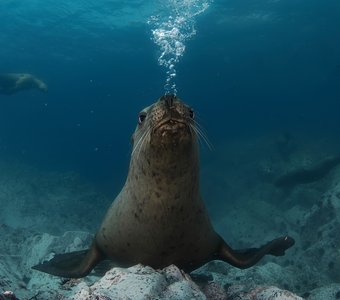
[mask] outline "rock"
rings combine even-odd
[[[209,283],[203,287],[203,291],[207,299],[208,300],[227,300],[228,298],[226,291],[222,286],[216,283],[212,282]]]
[[[0,300],[19,300],[12,291],[6,291],[1,294],[0,295]]]
[[[265,264],[261,264],[247,269],[239,269],[231,266],[221,261],[214,261],[207,264],[199,269],[194,271],[193,274],[199,278],[209,277],[207,276],[210,275],[211,279],[207,281],[216,283],[222,286],[236,286],[246,284],[250,287],[255,287],[261,285],[284,287],[286,289],[293,290],[298,283],[297,275],[293,272],[295,271],[294,267],[289,265],[284,267],[272,262],[269,262]],[[199,284],[201,287],[204,286],[204,282]],[[194,279],[196,283],[198,281]]]
[[[59,293],[61,282],[60,278],[36,271],[31,269],[32,266],[44,260],[51,258],[53,254],[63,252],[66,250],[81,250],[88,247],[92,239],[92,235],[85,232],[67,232],[63,235],[58,237],[46,233],[42,234],[22,229],[14,229],[3,224],[0,227],[0,292],[3,290],[13,290],[19,299],[28,299],[33,297],[39,292],[39,300],[46,299],[58,299],[54,296]]]
[[[292,300],[303,299],[293,293],[276,286],[293,288],[298,284],[294,275],[294,269],[290,266],[283,267],[277,264],[271,262],[243,270],[235,268],[220,261],[214,261],[207,264],[193,273],[194,280],[198,283],[208,300],[231,300],[235,299],[254,300],[271,300],[275,299],[286,300]]]
[[[283,290],[273,286],[257,286],[250,289],[244,286],[230,286],[227,291],[228,300],[234,300],[238,299],[247,300],[302,300],[304,299],[286,290]]]
[[[334,284],[332,284],[322,287],[315,289],[309,293],[307,300],[321,300],[336,299],[340,299],[340,284],[338,283]]]
[[[318,270],[318,272],[314,271],[313,278],[307,278],[308,282],[316,282],[318,287],[329,284],[331,282],[339,282],[340,278],[340,275],[338,271],[340,267],[340,229],[340,184],[337,179],[336,184],[327,192],[323,196],[310,210],[302,221],[301,238],[301,243],[303,254],[301,261],[301,268],[305,269],[305,266],[312,266],[314,270]],[[313,289],[312,285],[309,290]]]
[[[140,265],[136,265],[127,269],[119,268],[114,268],[109,271],[98,281],[90,287],[82,283],[76,289],[75,293],[66,299],[75,300],[116,299],[131,299],[135,300],[150,299],[172,299],[177,300],[202,299],[206,299],[205,295],[201,292],[198,286],[191,280],[189,276],[179,270],[176,266],[172,265],[160,271],[156,271],[150,267]]]

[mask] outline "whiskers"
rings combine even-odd
[[[213,146],[209,140],[206,133],[204,129],[197,121],[193,120],[190,121],[189,126],[191,133],[197,137],[200,144],[204,144],[205,143],[209,149],[210,150],[212,151],[213,150]]]
[[[139,156],[150,143],[151,139],[151,135],[156,126],[152,126],[150,125],[146,127],[144,131],[135,137],[134,147],[133,147],[131,155],[132,158],[139,160]],[[205,131],[202,127],[197,121],[191,119],[187,122],[192,138],[197,138],[198,142],[201,144],[206,144],[209,149],[209,150],[213,150],[213,147],[209,140]]]
[[[137,159],[138,160],[140,154],[144,147],[149,143],[150,143],[151,135],[151,133],[153,129],[153,127],[149,126],[148,127],[138,139],[135,143],[132,151],[131,156]]]

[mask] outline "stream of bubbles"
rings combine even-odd
[[[158,64],[166,69],[166,76],[164,88],[165,90],[165,94],[177,94],[176,80],[176,68],[177,64],[184,53],[186,48],[186,41],[196,34],[195,24],[197,16],[204,12],[209,6],[212,0],[163,0],[163,5],[164,7],[160,13],[151,17],[148,22],[152,29],[152,40],[159,46],[160,52],[158,60]]]

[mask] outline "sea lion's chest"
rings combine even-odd
[[[214,231],[211,225],[206,211],[199,194],[197,174],[191,174],[189,178],[180,174],[175,178],[168,176],[161,176],[155,170],[151,177],[145,177],[140,171],[137,176],[130,175],[124,187],[110,208],[96,237],[96,241],[104,253],[110,257],[118,257],[121,263],[128,265],[136,263],[141,263],[157,267],[162,267],[174,263],[178,265],[184,265],[191,261],[198,261],[208,256],[216,249],[219,242],[219,238]]]

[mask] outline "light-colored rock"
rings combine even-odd
[[[233,286],[228,289],[227,293],[228,297],[228,300],[240,299],[245,300],[302,300],[304,299],[288,291],[280,289],[276,287],[272,286],[257,286],[253,288],[249,289],[243,286]]]
[[[264,284],[268,285],[283,287],[283,286],[288,289],[293,289],[296,283],[296,275],[292,266],[288,266],[284,267],[275,263],[271,262],[264,264],[257,265],[247,269],[239,269],[231,266],[221,261],[214,261],[207,264],[192,273],[201,276],[210,276],[211,278],[210,282],[217,283],[222,286],[239,285],[246,284],[253,287]]]
[[[43,261],[52,257],[56,253],[62,253],[69,250],[72,251],[87,248],[92,238],[91,234],[84,232],[67,232],[60,236],[53,236],[49,234],[40,234],[28,230],[18,229],[14,229],[3,224],[0,228],[0,290],[13,290],[19,299],[28,299],[33,297],[39,292],[39,300],[45,300],[53,299],[60,289],[61,278],[53,276],[31,269],[31,267]],[[66,294],[62,290],[60,294]]]
[[[119,268],[114,268],[107,272],[104,277],[89,287],[83,284],[77,287],[77,291],[67,299],[74,300],[114,299],[129,299],[133,300],[156,299],[190,300],[191,299],[204,300],[206,298],[197,285],[191,280],[189,276],[182,272],[175,266],[170,266],[160,271],[156,271],[150,267],[137,265],[127,269]]]

